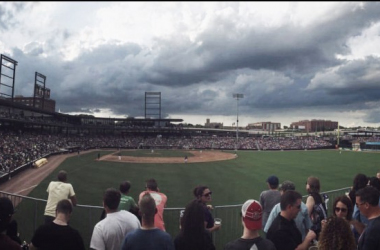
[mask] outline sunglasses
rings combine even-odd
[[[210,193],[207,193],[201,196],[206,196],[207,197],[212,195],[212,192],[208,192]]]
[[[347,212],[347,209],[345,208],[335,207],[335,212],[339,212],[342,211],[343,213]]]

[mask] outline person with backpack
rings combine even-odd
[[[306,185],[306,189],[309,195],[308,196],[306,202],[306,206],[307,206],[310,218],[313,224],[311,228],[317,235],[317,240],[321,231],[322,225],[322,220],[328,219],[327,218],[327,211],[324,199],[322,197],[319,192],[320,192],[320,182],[318,178],[313,176],[309,176],[307,180]]]

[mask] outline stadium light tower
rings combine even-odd
[[[238,144],[238,120],[239,122],[238,117],[238,103],[239,99],[245,98],[244,97],[244,95],[243,94],[235,93],[233,95],[233,99],[234,97],[237,101],[237,115],[236,130],[236,141],[235,150],[237,150]]]

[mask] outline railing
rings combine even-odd
[[[46,200],[28,197],[0,191],[0,197],[5,196],[9,197],[12,201],[16,208],[16,212],[13,217],[18,222],[18,229],[21,239],[30,242],[34,232],[38,226],[44,223],[44,212],[46,204]],[[221,229],[213,233],[213,239],[217,250],[222,250],[227,242],[241,237],[243,230],[240,214],[242,204],[235,205],[215,206],[212,212],[215,218],[222,218],[222,225]],[[71,226],[80,232],[85,243],[85,246],[89,248],[92,232],[95,225],[100,219],[103,208],[99,206],[77,205],[74,209],[70,222]],[[166,231],[174,238],[179,232],[179,227],[180,211],[185,208],[165,208],[164,216]],[[327,194],[329,198],[327,205],[328,209],[328,214],[331,215],[333,201],[337,197],[345,194],[349,189],[349,187],[325,192],[321,194]],[[308,196],[303,196],[304,199]]]

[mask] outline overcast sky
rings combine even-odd
[[[32,96],[35,71],[46,76],[46,86],[51,89],[51,98],[56,100],[56,111],[73,114],[80,113],[106,117],[143,117],[145,110],[145,92],[161,92],[161,103],[163,118],[183,118],[185,123],[204,124],[207,118],[231,126],[239,113],[239,125],[263,121],[279,122],[287,126],[292,122],[307,119],[323,119],[337,121],[343,126],[380,126],[380,2],[152,2],[0,2],[0,53],[17,61],[15,84],[15,95]],[[244,98],[238,101],[232,97],[234,93],[244,94]]]

